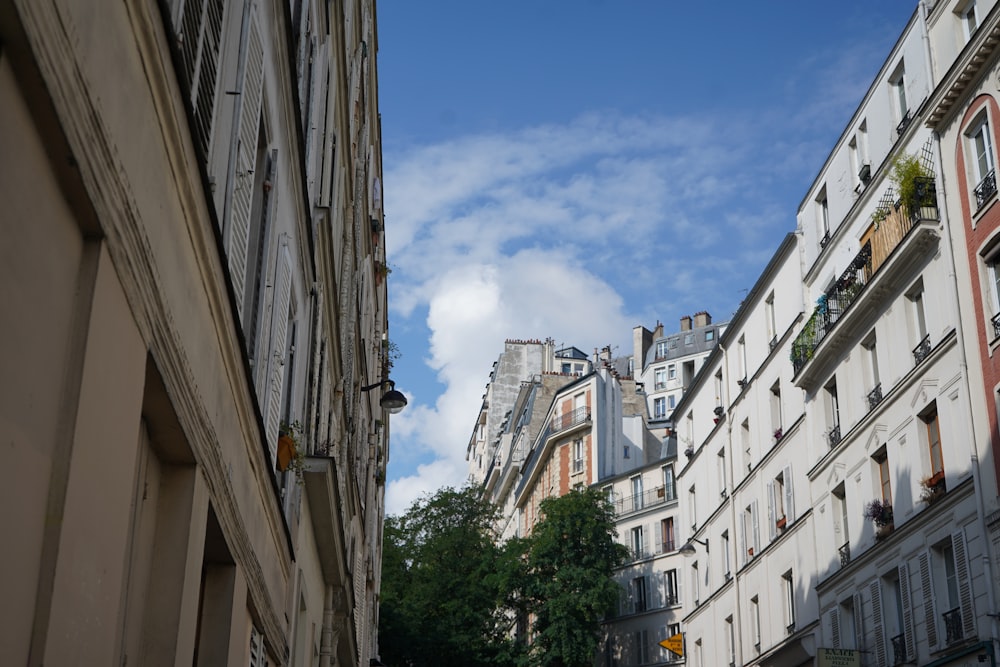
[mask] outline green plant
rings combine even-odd
[[[303,484],[303,475],[305,471],[306,461],[305,447],[301,445],[303,430],[301,422],[295,421],[290,423],[282,422],[279,428],[279,439],[276,466],[282,472],[293,472],[299,485]]]
[[[872,521],[879,528],[885,527],[893,524],[893,512],[891,502],[875,499],[865,505],[864,516],[867,519]]]
[[[895,185],[902,203],[909,211],[915,211],[921,205],[922,193],[919,183],[919,179],[933,178],[933,174],[928,170],[917,156],[909,153],[901,153],[893,161],[889,178]]]

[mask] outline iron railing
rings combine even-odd
[[[830,448],[832,448],[839,444],[842,438],[840,425],[838,424],[830,429],[827,434],[828,441]]]
[[[942,614],[946,632],[946,644],[950,645],[963,639],[964,635],[962,624],[961,611],[960,606]]]
[[[977,206],[977,210],[981,209],[985,204],[997,191],[995,170],[990,170],[977,185],[974,189],[974,194]]]
[[[993,327],[994,337],[1000,337],[1000,312],[998,312],[991,320]]]
[[[913,120],[913,114],[911,110],[907,110],[898,124],[896,129],[897,131],[897,136],[901,136],[905,131],[908,126]]]
[[[841,568],[849,564],[851,559],[850,544],[851,543],[847,542],[842,545],[838,549]]]
[[[561,415],[553,417],[549,425],[549,435],[554,434],[590,420],[591,417],[589,408],[585,407],[580,407]]]
[[[913,350],[913,355],[915,360],[915,364],[918,365],[925,360],[931,351],[930,335],[928,333]]]
[[[869,410],[873,410],[882,400],[883,397],[882,392],[881,383],[878,383],[867,395]]]
[[[893,665],[903,665],[906,661],[907,655],[905,641],[905,635],[901,633],[891,638],[891,642],[893,653]]]
[[[640,493],[616,498],[611,501],[618,516],[622,516],[648,508],[676,500],[676,486],[671,483]]]

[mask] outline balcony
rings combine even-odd
[[[662,486],[637,494],[630,495],[623,498],[617,498],[612,502],[617,516],[621,517],[649,508],[676,501],[676,487],[672,484]]]
[[[839,424],[830,429],[827,433],[828,444],[831,449],[839,444],[842,438],[841,429]]]
[[[913,114],[911,110],[907,110],[898,124],[896,129],[897,133],[897,136],[901,136],[912,121],[913,119]]]
[[[839,554],[840,566],[843,567],[847,566],[850,562],[851,558],[850,543],[846,542],[840,546],[838,550]]]
[[[939,242],[938,224],[939,220],[934,179],[920,178],[917,182],[916,202],[911,212],[906,205],[899,205],[894,210],[882,211],[875,223],[871,235],[833,286],[817,300],[817,305],[792,345],[790,357],[793,365],[795,385],[812,392],[841,352],[874,321],[882,308],[882,302]]]
[[[867,398],[869,410],[873,410],[882,400],[883,397],[882,392],[881,383],[879,383],[867,394]]]
[[[946,638],[945,643],[949,646],[960,641],[964,638],[960,608],[955,608],[942,614],[944,622]]]
[[[990,170],[974,189],[974,194],[978,212],[996,194],[997,190],[995,170]]]
[[[567,413],[553,417],[549,424],[548,435],[552,435],[572,428],[581,424],[589,422],[591,418],[590,410],[586,407],[579,407]]]
[[[993,326],[994,338],[1000,338],[1000,312],[992,317],[991,321]]]
[[[915,365],[919,365],[929,355],[931,350],[930,338],[929,334],[924,336],[918,345],[912,351],[915,361]]]
[[[893,653],[893,665],[902,665],[906,663],[907,655],[905,643],[905,635],[901,633],[891,638],[891,642]]]

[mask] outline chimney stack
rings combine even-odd
[[[701,311],[696,313],[694,317],[694,327],[702,327],[707,326],[711,324],[711,318],[710,314],[706,311]]]
[[[692,319],[690,315],[685,315],[680,318],[680,331],[690,331],[692,327]]]

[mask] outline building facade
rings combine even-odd
[[[2,663],[19,664],[367,665],[376,655],[384,473],[388,455],[388,412],[380,405],[389,366],[374,3],[176,1],[129,3],[4,2],[0,16],[0,100],[5,238],[3,280],[11,325],[0,336],[20,353],[2,361],[9,451],[22,473],[4,487],[5,524],[21,538],[4,551]]]

